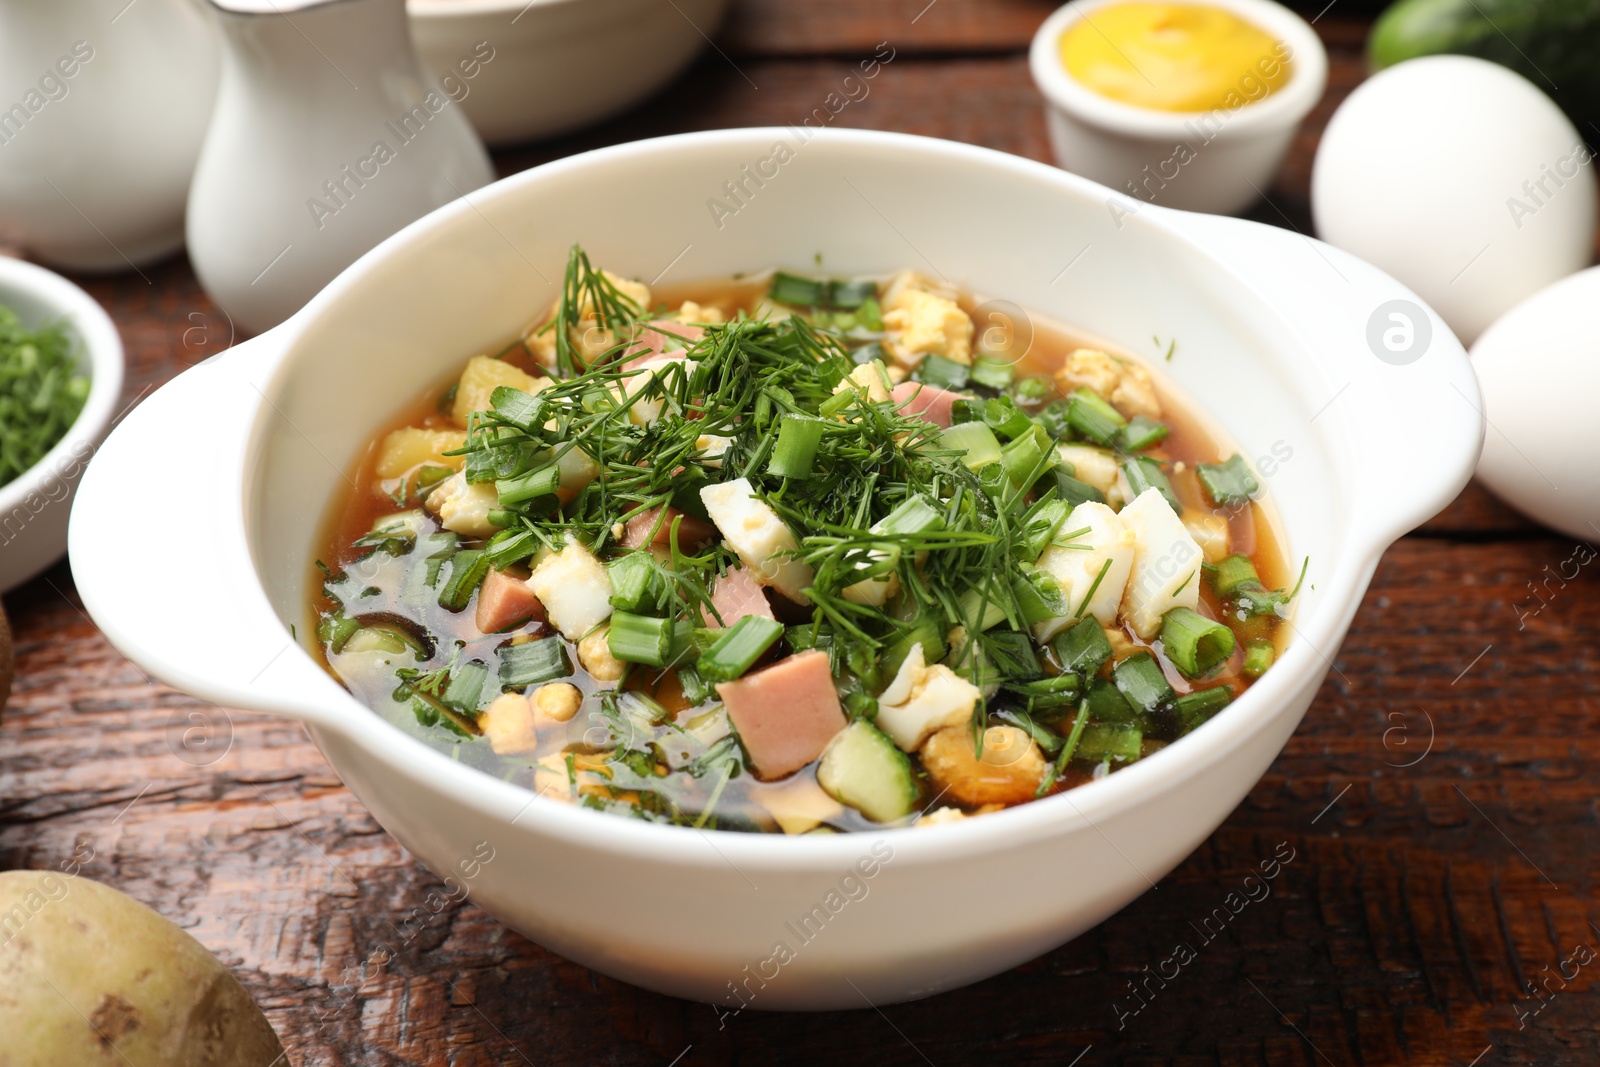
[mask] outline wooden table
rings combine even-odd
[[[57,868],[72,862],[177,920],[236,970],[301,1065],[492,1064],[930,1063],[1575,1065],[1600,1063],[1600,960],[1563,979],[1558,970],[1579,945],[1598,947],[1596,775],[1600,567],[1555,579],[1575,544],[1526,523],[1476,487],[1388,553],[1316,703],[1281,757],[1224,826],[1155,890],[1080,939],[996,979],[921,1003],[826,1015],[744,1014],[721,1029],[711,1008],[638,991],[554,956],[507,930],[469,902],[430,913],[443,887],[373,821],[295,724],[206,706],[153,682],[113,651],[83,614],[65,563],[6,599],[16,629],[19,679],[0,731],[0,868]],[[1041,109],[1026,70],[1026,41],[1051,4],[1032,0],[742,1],[712,51],[655,102],[587,134],[498,156],[502,173],[603,144],[680,130],[796,121],[822,99],[851,64],[888,41],[897,58],[837,124],[914,131],[1047,159]],[[182,260],[84,284],[114,312],[128,349],[130,400],[230,341]],[[1362,76],[1359,50],[1366,28],[1353,0],[1317,21],[1333,53],[1331,86],[1256,219],[1308,229],[1308,175],[1316,138],[1332,109]],[[1251,904],[1209,945],[1194,928],[1282,841],[1295,855],[1264,900]],[[363,975],[357,969],[394,923],[421,907],[430,916],[405,951]],[[1128,990],[1185,941],[1199,956],[1143,1006]],[[176,733],[209,728],[216,762],[174,758]],[[205,576],[193,574],[177,585],[204,598]]]

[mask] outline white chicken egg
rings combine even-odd
[[[1534,292],[1590,264],[1596,216],[1596,186],[1590,152],[1572,124],[1538,87],[1514,72],[1483,60],[1459,56],[1430,56],[1405,62],[1379,73],[1357,88],[1336,111],[1321,141],[1313,169],[1312,204],[1319,237],[1386,270],[1429,302],[1467,345],[1498,317]]]
[[[1600,394],[1600,362],[1595,359],[1596,338],[1600,336],[1600,266],[1571,275],[1531,297],[1497,320],[1471,348],[1472,363],[1481,387],[1488,426],[1477,476],[1496,494],[1537,521],[1587,542],[1600,538],[1600,424],[1593,411],[1594,398]]]

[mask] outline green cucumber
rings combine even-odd
[[[1600,46],[1600,0],[1399,0],[1376,22],[1368,42],[1368,60],[1375,71],[1425,55],[1458,54],[1482,58],[1516,71],[1556,100],[1586,139],[1600,141],[1592,123],[1600,123],[1600,66],[1593,57]]]
[[[823,752],[817,770],[817,780],[822,789],[839,802],[854,808],[872,820],[884,823],[896,821],[910,814],[917,803],[919,791],[910,760],[885,734],[864,720],[858,720],[834,736]]]

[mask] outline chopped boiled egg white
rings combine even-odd
[[[489,513],[500,508],[499,498],[493,482],[467,483],[464,472],[457,472],[434,487],[427,497],[425,503],[426,508],[436,514],[444,528],[469,537],[489,537],[501,529],[489,522]]]
[[[458,382],[451,410],[452,419],[459,425],[466,427],[471,413],[490,409],[493,390],[498,386],[508,386],[534,395],[552,383],[554,379],[533,377],[505,361],[481,355],[470,359]]]
[[[437,465],[459,470],[464,462],[464,456],[445,456],[443,453],[461,448],[465,442],[465,432],[461,430],[441,430],[408,427],[391,432],[381,441],[373,472],[381,479],[396,478],[423,464]]]
[[[803,591],[815,578],[811,566],[791,554],[799,549],[793,532],[766,503],[757,498],[748,478],[739,479],[701,488],[700,496],[712,521],[752,574],[763,584],[772,586],[798,604],[809,605],[810,601]]]
[[[1066,543],[1047,546],[1036,565],[1053,577],[1061,589],[1070,610],[1066,616],[1042,621],[1034,625],[1035,638],[1043,643],[1085,615],[1093,615],[1103,626],[1114,623],[1135,558],[1135,543],[1121,516],[1106,505],[1088,501],[1074,508],[1063,525],[1065,532],[1086,531]]]
[[[944,664],[927,665],[920,642],[913,646],[890,685],[879,696],[876,724],[904,751],[916,751],[936,730],[966,721],[983,693]]]
[[[876,359],[856,367],[846,379],[840,381],[833,389],[834,394],[852,390],[865,393],[868,402],[875,403],[891,400],[890,387],[883,364]]]
[[[1187,528],[1159,490],[1151,487],[1127,505],[1117,514],[1135,542],[1133,566],[1123,593],[1121,617],[1143,639],[1150,640],[1160,632],[1163,614],[1175,607],[1195,608],[1198,604],[1202,552]]]
[[[972,320],[955,301],[910,284],[892,285],[887,293],[882,320],[888,334],[883,343],[885,350],[899,362],[913,367],[927,355],[934,354],[958,363],[971,364]]]
[[[569,640],[578,641],[612,614],[612,586],[604,565],[584,546],[571,536],[560,552],[545,557],[534,569],[527,583],[545,607],[548,620]]]
[[[722,458],[732,441],[731,437],[708,434],[701,434],[696,441],[696,452],[704,466],[720,470],[722,464]]]
[[[1077,479],[1108,495],[1115,489],[1119,472],[1119,467],[1116,457],[1109,451],[1084,445],[1068,443],[1057,446],[1057,453],[1063,461],[1071,465]]]
[[[1184,525],[1201,549],[1206,563],[1216,563],[1230,554],[1230,536],[1228,520],[1223,516],[1212,513],[1185,515]]]

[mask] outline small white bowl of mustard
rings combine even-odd
[[[1031,74],[1044,97],[1050,137],[1057,164],[1120,193],[1111,205],[1131,214],[1142,203],[1223,214],[1238,214],[1253,204],[1269,188],[1301,121],[1321,97],[1327,80],[1327,54],[1314,29],[1295,13],[1271,0],[1076,0],[1055,11],[1035,33],[1030,52]]]

